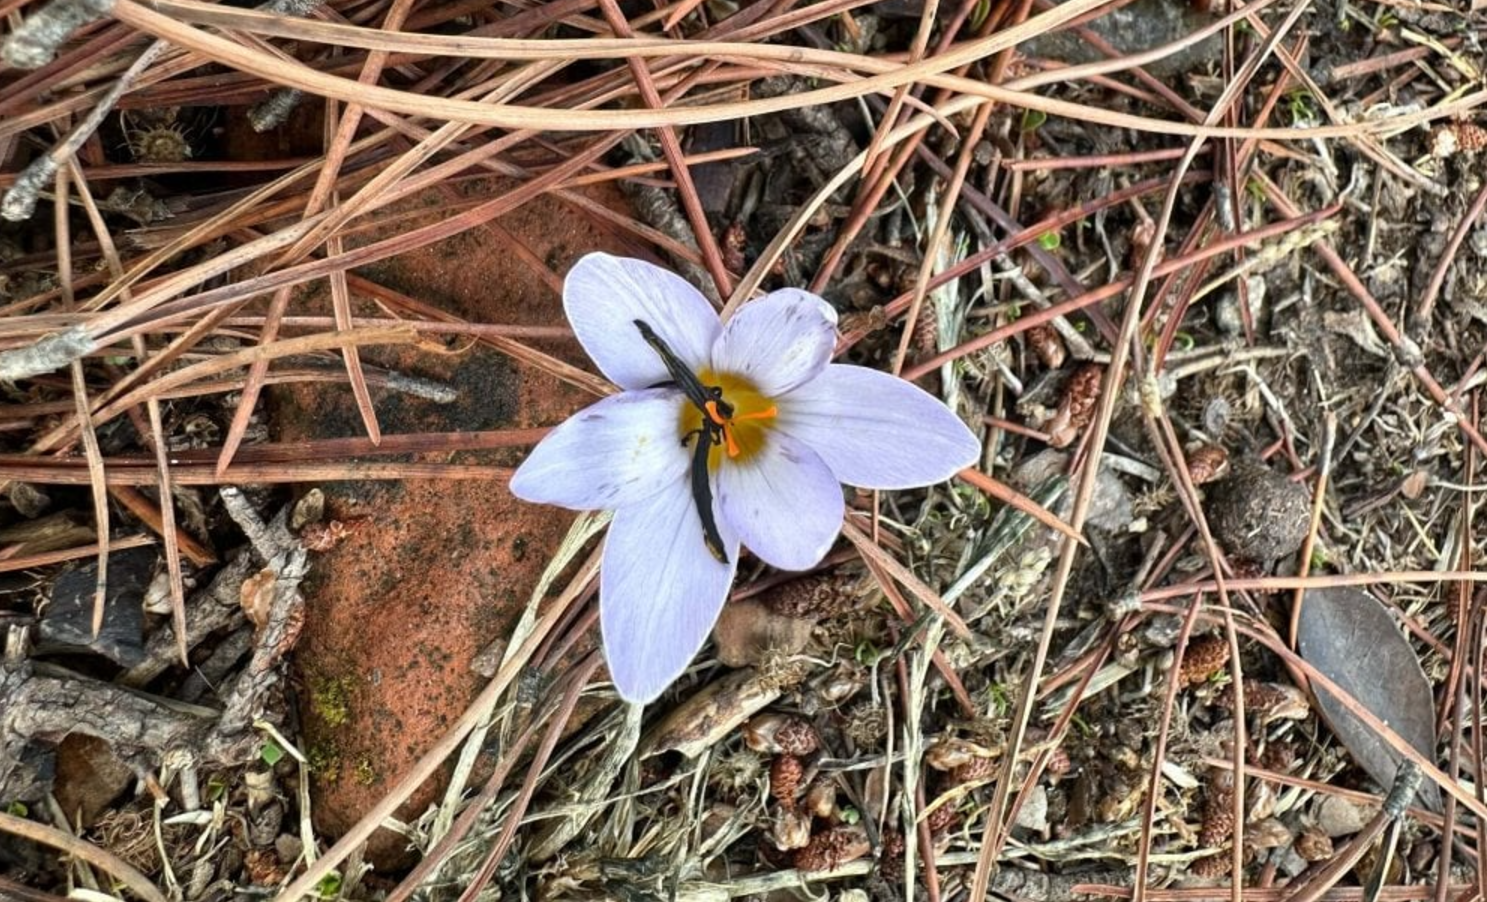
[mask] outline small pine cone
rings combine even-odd
[[[904,861],[905,847],[903,834],[894,830],[884,832],[881,848],[878,857],[878,871],[884,879],[894,883],[901,881],[904,875]]]
[[[834,571],[804,577],[785,583],[766,595],[763,601],[777,614],[807,619],[819,619],[840,615],[857,609],[862,597],[856,577]]]
[[[1228,455],[1225,449],[1219,445],[1205,444],[1197,448],[1188,455],[1187,464],[1192,481],[1196,486],[1213,481],[1223,475],[1227,471]]]
[[[939,836],[953,829],[959,821],[959,815],[956,809],[948,804],[944,804],[932,811],[926,819],[926,823],[932,836]]]
[[[1190,874],[1201,879],[1214,879],[1224,877],[1230,873],[1232,865],[1232,858],[1230,853],[1226,851],[1216,853],[1193,861],[1189,868]]]
[[[1046,427],[1050,446],[1061,449],[1070,445],[1092,420],[1100,395],[1104,371],[1102,366],[1090,363],[1082,366],[1070,377],[1055,415]]]
[[[1207,848],[1219,847],[1228,841],[1234,834],[1235,823],[1233,808],[1234,795],[1231,774],[1225,771],[1218,773],[1209,788],[1203,811],[1203,819],[1198,838],[1200,845]]]
[[[1183,655],[1179,676],[1180,686],[1188,687],[1202,683],[1219,671],[1228,663],[1230,655],[1229,643],[1225,637],[1216,635],[1205,635],[1193,639],[1188,645]]]
[[[793,854],[793,862],[796,868],[805,871],[826,871],[833,870],[868,853],[870,847],[864,831],[856,827],[835,827],[813,836],[809,844]]]
[[[926,297],[916,320],[913,337],[914,346],[920,358],[929,358],[938,352],[938,345],[936,305],[931,297]]]
[[[1306,827],[1295,840],[1294,849],[1298,856],[1309,862],[1325,861],[1331,858],[1334,853],[1333,841],[1325,833],[1315,827]]]
[[[951,780],[956,784],[962,784],[986,781],[993,777],[998,769],[996,763],[992,758],[984,756],[978,756],[954,768],[950,772]]]
[[[804,766],[800,759],[791,755],[784,754],[775,756],[770,767],[770,793],[785,809],[794,809],[796,802],[795,798],[804,772]]]
[[[1047,369],[1054,370],[1061,368],[1066,356],[1066,352],[1063,341],[1052,327],[1046,324],[1040,324],[1029,329],[1026,333],[1026,339],[1029,346]]]

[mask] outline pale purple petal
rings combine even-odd
[[[707,365],[714,342],[721,328],[718,316],[704,296],[678,275],[640,260],[592,252],[578,261],[569,272],[564,283],[564,309],[577,338],[603,375],[624,389],[647,388],[670,378],[656,351],[646,343],[633,321],[645,320],[683,362],[695,370]]]
[[[644,501],[616,511],[603,552],[600,585],[601,632],[610,673],[620,695],[629,702],[645,703],[654,699],[683,672],[705,642],[725,600],[737,566],[739,543],[724,523],[718,523],[730,563],[724,564],[713,558],[704,545],[701,522],[685,479]]]
[[[819,377],[778,400],[777,429],[797,438],[818,453],[841,482],[869,489],[902,489],[940,482],[977,461],[981,450],[975,435],[937,399],[912,384],[881,371],[833,363]]]
[[[724,461],[717,474],[718,505],[721,516],[755,555],[772,566],[787,570],[805,570],[816,565],[826,555],[841,529],[844,508],[843,493],[837,477],[812,449],[790,436],[773,431],[763,447],[747,462]]]
[[[774,397],[793,389],[818,375],[831,359],[836,339],[836,313],[825,301],[813,294],[794,288],[776,291],[744,306],[725,325],[713,348],[712,359],[714,370],[745,377],[765,396]]]
[[[612,509],[647,499],[671,483],[684,483],[690,455],[680,440],[680,417],[685,400],[678,390],[667,388],[619,393],[585,408],[556,428],[531,451],[511,479],[511,493],[524,500],[582,510]]]

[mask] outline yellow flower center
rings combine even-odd
[[[721,388],[723,406],[714,401],[708,404],[707,419],[720,430],[723,439],[710,450],[708,462],[710,471],[716,471],[724,457],[741,462],[749,459],[765,446],[767,432],[777,414],[777,408],[771,400],[762,395],[751,382],[734,375],[703,369],[697,375],[704,386]],[[690,402],[682,405],[679,426],[679,436],[690,441],[702,440],[699,434],[703,427],[704,413]],[[730,407],[732,415],[725,415]]]

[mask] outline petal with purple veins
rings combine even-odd
[[[675,274],[640,260],[592,252],[576,262],[564,282],[564,309],[577,338],[603,375],[624,389],[642,389],[671,379],[657,352],[642,337],[634,321],[644,320],[683,362],[696,371],[706,365],[721,326],[715,310],[698,290]]]
[[[610,672],[619,694],[629,702],[645,703],[654,699],[683,672],[705,642],[725,600],[736,569],[739,544],[725,524],[719,524],[730,564],[715,560],[704,545],[701,522],[685,479],[644,501],[618,510],[610,527],[603,553],[600,582],[601,635]]]
[[[625,392],[604,399],[579,412],[548,434],[528,455],[511,479],[511,493],[526,501],[553,504],[577,510],[607,510],[645,500],[672,483],[684,483],[690,455],[679,440],[680,417],[685,400],[678,390],[668,388]]]
[[[832,364],[820,376],[778,400],[776,429],[795,437],[818,453],[842,483],[870,489],[901,489],[938,483],[976,462],[980,453],[980,443],[964,423],[937,399],[912,384],[886,373],[861,367]]]
[[[725,325],[712,350],[713,370],[747,378],[764,396],[774,397],[789,391],[817,376],[830,361],[836,339],[836,313],[822,298],[794,288],[776,291],[742,307]]]
[[[725,460],[717,472],[718,504],[721,518],[736,531],[745,546],[766,563],[784,570],[805,570],[816,565],[827,553],[840,531],[844,509],[842,489],[836,476],[813,450],[793,437],[772,431],[763,447],[747,461]]]

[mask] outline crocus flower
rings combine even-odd
[[[845,507],[841,483],[872,489],[904,489],[941,481],[978,459],[979,441],[950,410],[919,388],[881,371],[831,363],[837,314],[823,299],[799,289],[782,289],[746,304],[724,325],[702,294],[677,275],[642,261],[595,253],[582,257],[565,278],[564,306],[575,335],[601,372],[623,390],[580,411],[539,442],[513,476],[510,490],[521,499],[579,510],[614,510],[600,566],[601,633],[611,676],[623,699],[650,702],[681,674],[704,643],[725,601],[743,544],[763,562],[784,570],[808,570],[823,558],[839,534]]]

